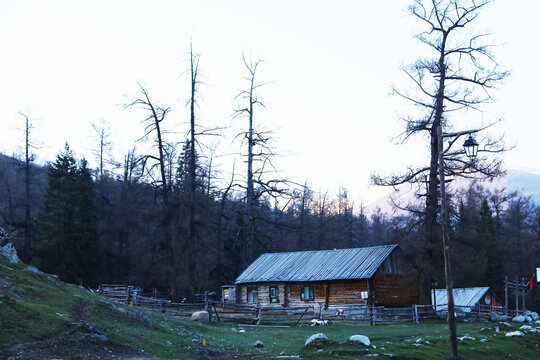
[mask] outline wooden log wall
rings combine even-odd
[[[296,283],[275,283],[253,284],[243,284],[238,286],[237,304],[248,304],[247,299],[247,288],[257,287],[259,303],[265,306],[274,306],[278,307],[285,306],[303,306],[321,303],[325,306],[329,306],[343,304],[355,304],[362,303],[361,292],[368,291],[368,282],[365,278],[357,280],[347,280],[316,282]],[[314,291],[314,300],[301,300],[301,294],[304,287],[313,287]],[[278,287],[278,292],[279,302],[275,303],[270,303],[270,287]]]
[[[373,279],[373,288],[376,304],[380,306],[395,307],[408,306],[419,303],[419,288],[415,276],[397,275],[385,275],[378,271],[377,271]]]

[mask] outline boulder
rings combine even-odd
[[[43,274],[40,270],[33,266],[28,266],[24,271],[30,272],[36,274]]]
[[[206,311],[197,311],[192,314],[191,319],[193,321],[205,322],[209,322],[209,313]]]
[[[491,312],[491,320],[494,321],[506,321],[510,318],[506,315],[497,313],[498,312]]]
[[[12,263],[17,263],[20,261],[17,255],[16,249],[14,247],[12,243],[7,243],[7,244],[1,247],[0,248],[0,254],[6,257]]]
[[[350,342],[356,343],[360,343],[366,346],[370,346],[370,340],[367,336],[361,335],[352,335],[349,339]]]
[[[309,337],[306,341],[305,346],[307,346],[311,344],[324,343],[328,341],[328,339],[326,335],[322,333],[318,333]]]
[[[255,347],[260,348],[264,348],[264,344],[261,340],[257,340],[254,344]]]
[[[539,320],[539,316],[537,312],[531,312],[530,317],[531,317],[533,321],[535,321]]]
[[[520,331],[512,331],[514,332],[509,332],[504,335],[507,337],[524,336],[524,333]]]
[[[516,322],[520,322],[521,323],[526,321],[526,317],[522,315],[519,315],[512,318],[512,321]]]

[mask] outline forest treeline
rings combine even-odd
[[[186,198],[186,164],[182,153],[172,175],[171,197],[175,204],[173,215],[174,239],[172,245],[176,263],[169,264],[164,226],[166,209],[154,186],[140,175],[142,165],[134,165],[129,176],[91,171],[84,159],[78,159],[67,146],[49,166],[31,165],[31,195],[26,203],[24,161],[4,155],[0,156],[0,225],[8,230],[22,258],[71,282],[92,286],[102,283],[124,283],[137,285],[149,290],[153,288],[177,298],[188,297],[198,291],[218,289],[221,285],[234,283],[235,279],[251,261],[263,252],[274,252],[358,247],[394,243],[399,244],[409,261],[444,287],[442,248],[431,255],[436,265],[431,269],[422,268],[423,251],[418,217],[413,212],[394,215],[376,211],[368,214],[360,205],[355,206],[344,188],[335,194],[315,192],[306,186],[292,191],[285,204],[278,204],[269,196],[262,196],[255,203],[253,216],[255,240],[250,258],[247,249],[247,229],[245,191],[214,187],[206,182],[207,165],[200,164],[201,171],[196,189],[196,209],[195,228],[197,241],[189,251],[185,243],[189,225],[186,214],[191,208]],[[529,196],[501,189],[490,190],[479,182],[465,188],[453,189],[451,197],[451,232],[455,287],[490,286],[502,297],[503,276],[531,276],[540,259],[540,208]],[[25,224],[25,210],[30,205],[30,222]],[[194,265],[193,279],[187,279],[189,265]],[[175,280],[175,292],[170,294],[170,277]],[[31,245],[25,249],[25,235],[30,237]],[[537,302],[533,291],[528,301]]]

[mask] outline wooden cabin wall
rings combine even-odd
[[[247,299],[247,289],[253,287],[257,287],[259,303],[264,306],[292,306],[290,307],[310,305],[321,303],[326,306],[330,305],[349,304],[358,304],[364,301],[361,296],[362,292],[368,292],[368,279],[359,279],[357,280],[347,280],[316,282],[288,283],[240,284],[237,289],[237,303],[242,304],[248,304]],[[314,291],[314,299],[305,301],[301,300],[301,292],[304,287],[313,287]],[[269,288],[276,286],[278,287],[278,291],[279,303],[270,303]]]
[[[373,289],[375,296],[376,305],[380,306],[393,307],[409,306],[419,303],[419,288],[416,276],[412,275],[390,275],[384,274],[380,271],[377,271],[373,278]]]

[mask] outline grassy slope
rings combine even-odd
[[[447,325],[442,322],[377,326],[373,327],[345,321],[335,322],[333,326],[320,328],[302,327],[248,327],[230,323],[208,324],[193,323],[189,319],[140,310],[136,310],[151,319],[153,327],[113,308],[99,296],[80,289],[76,285],[66,284],[47,274],[36,274],[26,271],[27,266],[23,264],[12,265],[0,256],[0,351],[25,342],[25,348],[32,348],[27,343],[34,343],[34,348],[52,348],[51,343],[60,344],[47,354],[65,358],[94,358],[96,349],[106,347],[117,355],[149,354],[165,358],[193,358],[206,355],[212,357],[218,354],[250,354],[265,358],[282,354],[300,354],[310,358],[321,358],[336,357],[353,359],[370,354],[379,354],[378,358],[389,358],[383,354],[393,354],[400,359],[423,359],[446,358],[449,349]],[[517,329],[519,324],[497,333],[494,329],[496,324],[484,323],[459,323],[458,336],[468,335],[477,339],[460,341],[459,346],[460,354],[468,359],[540,359],[540,333],[530,333],[522,338],[506,338],[504,332]],[[97,346],[82,343],[94,341],[93,337],[77,336],[88,332],[87,327],[76,325],[84,322],[92,324],[107,333],[107,342]],[[324,332],[331,341],[328,346],[303,348],[308,337],[317,332]],[[353,334],[367,335],[376,349],[348,344],[346,340]],[[262,349],[254,348],[253,343],[260,339],[266,346]],[[74,341],[56,343],[57,339],[71,337]],[[74,343],[80,344],[79,354],[74,354]],[[412,345],[420,337],[424,342],[418,346]],[[207,347],[202,346],[202,339],[206,339]],[[479,339],[488,339],[483,344]]]

